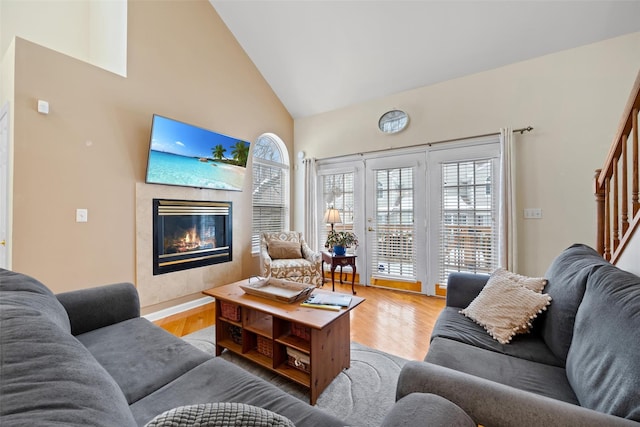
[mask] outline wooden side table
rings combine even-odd
[[[322,251],[322,269],[324,272],[324,265],[325,261],[330,266],[332,286],[332,290],[335,291],[335,282],[334,273],[337,267],[340,267],[340,283],[342,283],[342,270],[344,266],[350,266],[352,269],[352,292],[355,296],[356,292],[354,286],[355,279],[356,273],[356,260],[357,256],[352,254],[338,255],[325,251]]]

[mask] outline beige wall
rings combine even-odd
[[[78,58],[88,58],[89,46],[89,14],[90,2],[86,1],[61,0],[57,1],[45,0],[24,1],[20,0],[1,0],[0,7],[2,13],[0,17],[0,50],[4,53],[14,36],[24,38]]]
[[[640,262],[637,260],[640,260],[640,232],[636,229],[635,233],[625,248],[623,254],[617,262],[616,265],[621,268],[640,276]]]
[[[0,5],[0,53],[4,53],[15,36],[22,38],[122,75],[126,75],[127,41],[127,0],[1,0]]]
[[[307,157],[322,158],[412,145],[494,132],[505,126],[520,127],[531,125],[536,130],[523,136],[517,135],[517,204],[520,217],[524,208],[535,207],[543,209],[543,220],[519,220],[519,271],[524,274],[543,274],[554,256],[574,242],[595,243],[595,206],[592,181],[594,170],[603,164],[623,109],[640,66],[640,32],[629,35],[503,67],[490,71],[406,92],[295,121],[295,152],[305,151]],[[377,130],[377,121],[381,114],[394,107],[408,111],[411,118],[409,127],[397,135],[386,135]],[[303,204],[303,171],[300,167],[295,176],[294,198],[297,205]],[[297,210],[293,228],[303,227],[303,213]]]
[[[249,178],[242,192],[187,189],[144,184],[151,116],[156,113],[250,141],[265,132],[277,133],[291,148],[293,128],[292,119],[208,2],[203,0],[162,2],[130,1],[128,11],[128,77],[124,78],[22,39],[15,40],[15,91],[13,237],[13,269],[37,277],[57,292],[119,281],[134,281],[140,290],[144,306],[197,295],[200,290],[257,273],[257,262],[250,254],[251,191]],[[151,217],[137,218],[141,205],[154,196],[233,201],[234,250],[232,262],[197,269],[191,273],[181,272],[151,277],[147,273],[151,260],[138,260],[138,254],[146,252],[151,242],[140,239],[151,229]],[[35,107],[38,99],[48,100],[51,111],[49,115],[38,114]],[[88,223],[75,223],[76,208],[88,208]]]

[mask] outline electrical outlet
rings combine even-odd
[[[542,210],[539,208],[525,208],[524,211],[524,218],[527,219],[541,219],[542,217]]]
[[[76,222],[87,222],[88,220],[88,210],[86,209],[77,209],[76,212]]]

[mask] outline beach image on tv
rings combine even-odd
[[[250,146],[249,142],[244,141],[160,116],[154,115],[152,126],[146,183],[176,185],[203,188],[241,191],[243,185]]]

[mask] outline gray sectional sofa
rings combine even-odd
[[[140,317],[138,294],[132,284],[116,284],[55,295],[46,287],[33,278],[0,268],[0,426],[45,425],[122,427],[144,425],[159,414],[176,407],[214,402],[238,402],[263,408],[285,416],[297,426],[344,426],[340,420],[286,393],[269,383],[220,358],[214,358]]]
[[[552,263],[545,275],[548,282],[543,291],[552,297],[551,305],[533,321],[531,333],[518,335],[508,344],[501,344],[472,320],[459,313],[460,309],[467,307],[481,291],[489,277],[459,273],[451,274],[448,282],[446,307],[440,315],[431,336],[430,348],[423,362],[413,361],[403,366],[397,386],[397,399],[414,392],[425,392],[439,395],[458,405],[477,423],[487,426],[597,426],[637,425],[640,420],[640,277],[613,267],[589,246],[576,244],[562,252]]]

